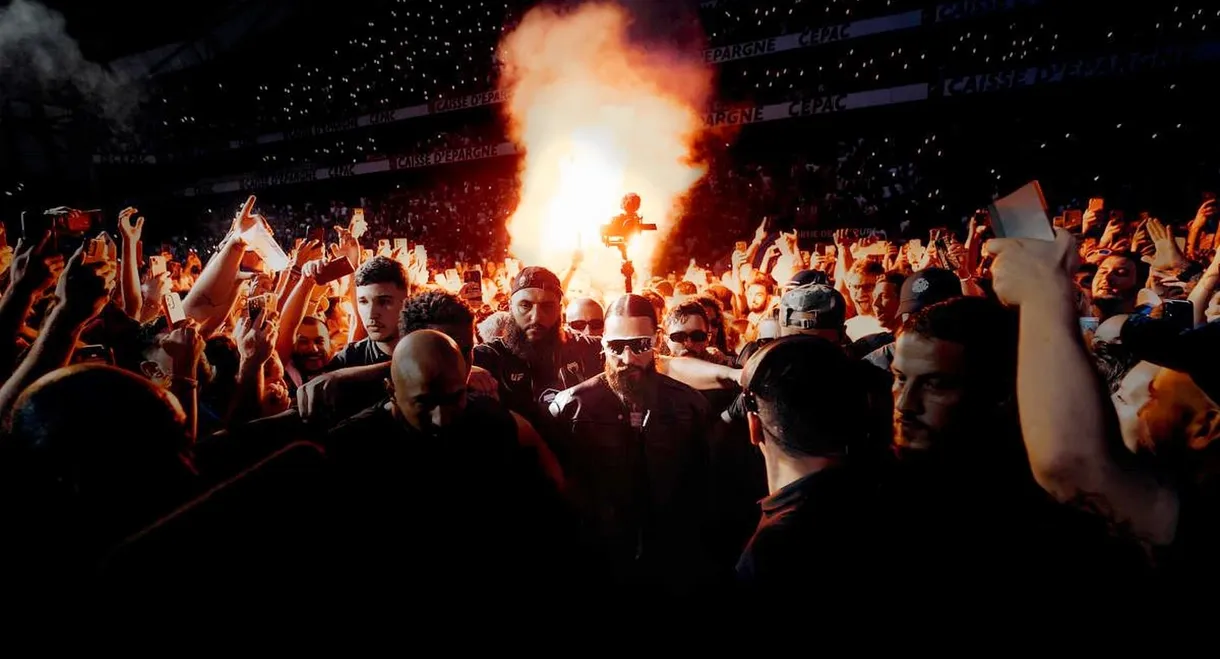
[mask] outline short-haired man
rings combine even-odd
[[[355,274],[358,315],[367,337],[349,344],[335,355],[326,367],[327,373],[305,383],[297,391],[298,410],[304,419],[315,418],[321,412],[330,412],[335,422],[375,403],[384,397],[382,384],[388,373],[388,364],[399,337],[398,326],[399,315],[409,291],[407,274],[400,262],[381,256],[376,256],[362,264]]]
[[[593,534],[619,584],[684,592],[708,576],[705,539],[709,486],[707,422],[710,407],[696,390],[655,371],[657,318],[651,302],[639,295],[624,295],[607,308],[605,331],[602,340],[606,357],[603,373],[557,395],[550,406],[550,414],[567,429],[560,453],[575,508]]]
[[[874,568],[864,560],[864,553],[876,544],[863,540],[875,518],[866,507],[871,501],[860,478],[847,465],[849,450],[867,438],[859,417],[868,413],[869,400],[865,388],[855,379],[859,372],[857,364],[847,357],[840,346],[815,336],[796,335],[778,339],[751,357],[743,375],[750,439],[763,452],[770,495],[762,501],[762,517],[737,566],[738,579],[750,589],[775,594],[840,580],[852,580]]]
[[[691,357],[728,366],[731,360],[711,345],[712,337],[711,326],[705,307],[695,298],[676,305],[667,312],[662,327],[663,337],[666,342],[669,354],[676,357]]]

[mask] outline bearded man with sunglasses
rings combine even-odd
[[[641,295],[624,295],[607,308],[603,338],[605,366],[602,374],[557,395],[550,406],[551,415],[566,431],[561,452],[568,494],[616,587],[638,594],[691,594],[698,586],[710,584],[715,573],[707,556],[705,536],[709,526],[708,404],[697,391],[656,371],[657,318],[653,305]]]

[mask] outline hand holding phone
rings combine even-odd
[[[103,240],[99,237],[88,240],[84,246],[81,263],[84,265],[96,263],[100,263],[106,261],[106,246]]]
[[[350,274],[354,273],[354,268],[349,259],[345,256],[339,256],[323,264],[318,270],[315,276],[315,285],[323,286]]]
[[[251,326],[261,326],[262,321],[268,312],[276,311],[278,304],[278,296],[274,293],[268,293],[261,295],[252,297],[247,300],[247,306],[248,316],[251,322]]]

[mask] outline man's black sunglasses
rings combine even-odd
[[[605,340],[603,345],[612,353],[616,355],[622,355],[627,348],[630,348],[633,354],[640,354],[649,351],[653,349],[653,340],[649,337],[638,337],[640,338]]]
[[[697,330],[692,332],[679,331],[669,334],[669,340],[680,344],[685,343],[688,339],[695,343],[701,343],[707,341],[709,336],[707,332]]]
[[[595,331],[603,329],[604,325],[604,321],[600,319],[588,320],[590,321],[578,320],[570,321],[567,323],[569,327],[576,331],[583,331],[587,328]]]

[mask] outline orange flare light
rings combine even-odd
[[[543,265],[562,275],[578,248],[584,260],[572,292],[615,294],[623,291],[619,252],[600,244],[600,227],[621,212],[619,205],[624,193],[637,192],[643,200],[640,212],[645,222],[658,224],[658,230],[636,236],[628,251],[636,266],[635,288],[647,279],[654,254],[672,228],[685,193],[706,173],[703,164],[693,160],[693,147],[704,129],[701,112],[710,89],[711,73],[702,61],[656,45],[632,43],[628,35],[629,17],[617,4],[589,3],[567,13],[543,6],[530,11],[500,45],[506,72],[500,83],[506,94],[505,108],[511,137],[524,153],[518,174],[520,202],[508,222],[512,254],[526,265]]]

